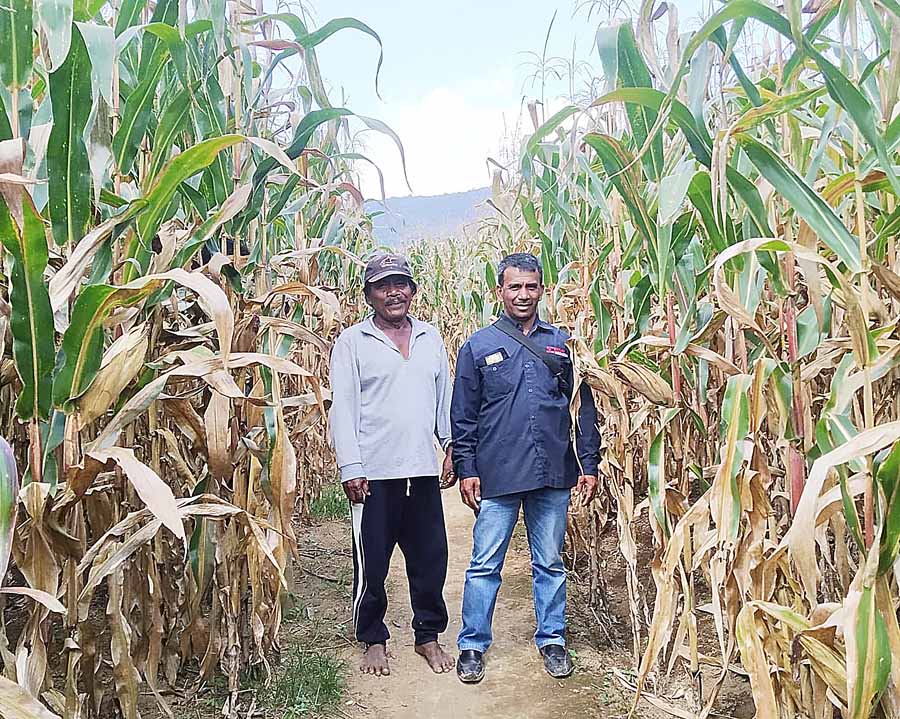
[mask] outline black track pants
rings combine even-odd
[[[434,640],[447,628],[448,616],[443,594],[448,558],[447,538],[439,486],[437,477],[369,481],[370,494],[362,504],[351,504],[354,570],[352,615],[357,640],[368,644],[383,643],[390,637],[384,621],[387,604],[385,582],[394,548],[398,544],[405,557],[412,609],[415,644],[422,644]]]

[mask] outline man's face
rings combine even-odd
[[[513,267],[509,267],[504,270],[502,283],[497,290],[498,299],[502,302],[507,315],[518,322],[527,322],[536,314],[539,302],[544,291],[539,272],[523,270]]]
[[[378,317],[383,320],[390,322],[397,322],[406,318],[415,292],[409,278],[401,275],[392,275],[370,284],[366,294],[369,303]]]

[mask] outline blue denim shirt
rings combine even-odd
[[[580,474],[597,475],[599,444],[596,409],[590,389],[582,384],[578,426],[576,432],[577,457],[571,441],[571,419],[568,400],[558,389],[557,381],[545,363],[516,341],[492,325],[474,333],[459,352],[451,404],[454,470],[459,478],[480,477],[482,498],[489,498],[546,487],[572,488]],[[569,357],[566,332],[538,319],[529,337],[534,343],[554,354]]]

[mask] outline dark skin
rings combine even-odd
[[[364,292],[366,300],[374,312],[373,322],[395,345],[405,360],[409,360],[412,325],[407,315],[417,291],[410,278],[400,275],[392,275],[365,286]],[[380,676],[390,676],[389,655],[385,644],[372,644],[364,651],[360,666],[361,672]],[[435,673],[451,672],[455,665],[453,658],[443,650],[436,640],[415,647],[416,653],[424,657]],[[347,481],[342,484],[346,495],[351,503],[363,503],[370,494],[368,479],[363,477]],[[441,488],[451,486],[452,466],[451,452],[448,447],[443,466]]]
[[[539,272],[510,267],[505,270],[500,284],[497,288],[497,298],[503,304],[505,313],[513,320],[521,325],[525,335],[530,334],[536,322],[539,303],[545,291]],[[477,515],[480,509],[481,497],[481,485],[479,476],[460,479],[460,491],[463,502]],[[575,507],[586,507],[596,495],[598,481],[595,475],[580,475],[575,490]]]

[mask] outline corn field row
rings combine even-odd
[[[162,692],[185,678],[195,689],[220,674],[228,678],[229,713],[235,712],[242,671],[270,669],[296,551],[293,523],[332,473],[323,420],[329,397],[325,370],[331,340],[358,299],[335,289],[353,286],[359,260],[371,243],[360,194],[349,180],[353,154],[348,122],[390,133],[388,127],[331,104],[317,63],[316,48],[337,32],[356,32],[381,45],[376,32],[354,19],[336,19],[312,30],[302,9],[268,14],[245,3],[168,0],[58,2],[15,0],[0,8],[0,234],[5,251],[0,343],[5,348],[0,383],[3,434],[15,450],[3,452],[1,563],[5,604],[1,638],[0,712],[9,717],[137,717],[148,689],[165,715],[174,716]]]
[[[709,717],[731,665],[744,667],[759,717],[900,717],[900,627],[897,620],[900,517],[900,416],[897,398],[900,273],[897,257],[900,120],[895,117],[900,83],[900,7],[892,2],[788,2],[780,10],[755,0],[731,0],[716,10],[696,33],[680,34],[675,7],[644,2],[636,20],[602,25],[596,43],[603,71],[592,99],[546,117],[536,104],[529,107],[535,131],[523,145],[520,165],[496,173],[492,202],[496,215],[484,223],[474,245],[452,245],[450,251],[469,256],[455,282],[455,296],[474,327],[497,311],[485,289],[495,284],[492,261],[505,252],[525,249],[540,254],[549,291],[545,309],[550,318],[572,330],[577,369],[597,397],[605,449],[601,470],[611,495],[629,598],[638,695],[652,689],[658,699],[677,670],[693,680],[684,708],[656,701],[676,715]],[[589,559],[592,598],[602,601],[600,537],[607,529],[608,507],[601,502],[574,520],[573,537]],[[638,528],[644,516],[652,527],[654,599],[648,608],[639,587]],[[706,654],[698,625],[710,614],[718,657]],[[716,666],[714,682],[701,685],[701,665]],[[752,63],[737,47],[766,47]],[[443,327],[458,326],[447,313]]]

